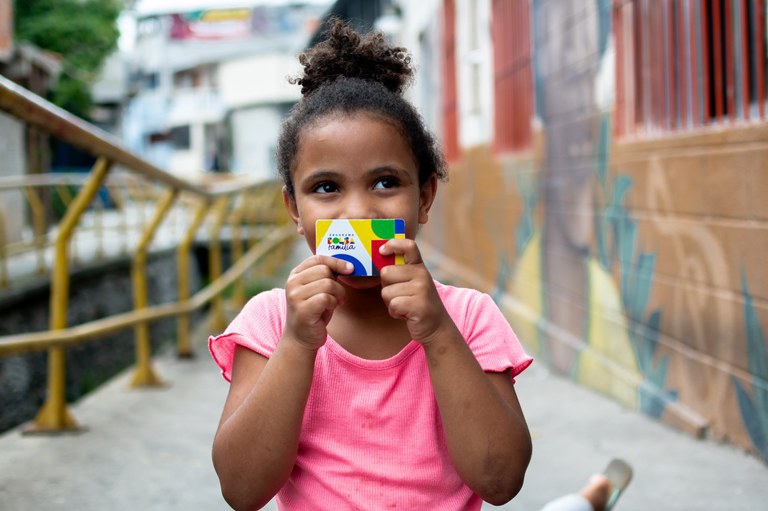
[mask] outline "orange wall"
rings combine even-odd
[[[480,288],[493,296],[538,362],[610,396],[629,407],[695,434],[730,440],[768,460],[768,263],[768,123],[718,125],[683,134],[656,135],[654,139],[623,140],[613,137],[612,111],[605,111],[598,92],[605,51],[606,20],[589,3],[541,3],[534,11],[533,31],[537,113],[540,127],[529,152],[496,156],[488,146],[466,148],[452,165],[449,182],[442,185],[421,240],[437,278]],[[564,17],[563,4],[574,12]],[[514,111],[495,114],[514,116]]]

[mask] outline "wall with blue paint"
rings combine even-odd
[[[614,113],[606,78],[613,72],[610,1],[564,2],[544,0],[533,3],[534,78],[538,121],[532,149],[523,153],[496,156],[488,146],[468,148],[451,168],[451,179],[442,189],[432,217],[441,219],[424,230],[425,241],[441,250],[434,258],[437,272],[455,281],[489,291],[508,315],[520,338],[542,363],[637,410],[693,433],[728,440],[768,459],[768,350],[764,333],[768,323],[768,199],[768,125],[743,124],[646,139],[617,139],[611,126]]]

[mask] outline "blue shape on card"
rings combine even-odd
[[[347,254],[336,254],[331,257],[336,258],[352,263],[354,267],[354,272],[347,275],[356,276],[367,276],[368,272],[362,263],[356,258]]]

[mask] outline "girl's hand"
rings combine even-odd
[[[302,262],[290,273],[285,286],[287,309],[286,328],[284,334],[300,343],[308,349],[316,350],[324,344],[327,338],[327,326],[335,309],[344,299],[345,291],[342,285],[336,281],[336,274],[347,274],[353,272],[353,266],[348,262],[328,256],[314,255]]]
[[[424,264],[415,241],[410,239],[391,239],[380,248],[381,255],[403,254],[406,264],[385,266],[381,271],[382,297],[392,317],[405,320],[412,338],[423,344],[429,343],[454,323],[445,309],[436,289],[432,278]]]

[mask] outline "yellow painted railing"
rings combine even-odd
[[[148,325],[156,320],[177,318],[177,354],[182,357],[191,356],[190,314],[210,303],[216,329],[224,328],[223,299],[226,289],[233,289],[231,300],[239,307],[246,300],[244,283],[254,271],[267,272],[286,257],[296,233],[281,206],[280,184],[276,181],[258,181],[246,178],[220,177],[214,182],[195,182],[167,173],[127,150],[113,136],[60,109],[0,76],[0,109],[26,124],[91,153],[97,161],[88,174],[56,174],[15,176],[0,179],[0,197],[17,194],[22,210],[8,211],[0,201],[0,292],[17,284],[18,279],[43,278],[50,279],[50,311],[49,330],[0,337],[0,357],[48,350],[48,381],[45,402],[27,431],[34,432],[57,432],[80,428],[68,409],[65,396],[65,350],[71,346],[103,338],[107,333],[134,328],[136,363],[131,384],[136,387],[156,386],[163,383],[152,367],[152,355]],[[117,244],[131,257],[133,310],[77,325],[67,325],[70,277],[76,258],[116,256],[114,249]],[[164,229],[164,240],[170,236],[176,249],[178,291],[176,302],[148,305],[146,262],[158,232]],[[210,285],[191,295],[188,258],[194,242],[205,241],[209,247]],[[23,215],[26,208],[30,220],[23,222],[22,235],[10,242],[6,226],[10,215]],[[222,243],[227,237],[231,243],[232,264],[225,272],[222,265]],[[65,211],[60,221],[51,221],[50,202],[54,196]],[[22,276],[18,262],[25,258],[33,270]],[[109,208],[101,197],[105,191],[109,198]]]

